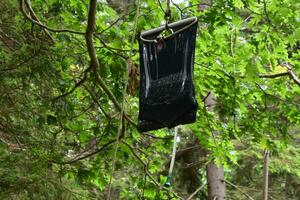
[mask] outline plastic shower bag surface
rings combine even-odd
[[[197,18],[193,17],[170,24],[169,27],[174,33],[164,38],[159,37],[160,33],[164,30],[164,26],[152,30],[146,31],[141,33],[139,44],[140,60],[140,72],[141,80],[139,96],[139,102],[138,131],[143,132],[159,129],[165,127],[171,128],[181,124],[186,124],[195,122],[196,118],[196,112],[198,105],[195,96],[193,81],[193,71],[195,47],[197,27]]]

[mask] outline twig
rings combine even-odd
[[[193,7],[197,6],[197,7],[201,6],[205,6],[210,7],[212,6],[212,4],[202,3],[198,4],[193,4],[183,8],[182,11],[182,12],[187,9]]]
[[[134,148],[127,143],[123,141],[121,141],[121,143],[128,147],[134,156],[143,166],[145,170],[146,175],[149,177],[159,190],[163,189],[164,190],[168,192],[170,192],[176,197],[179,199],[184,200],[184,198],[183,198],[178,195],[173,191],[168,188],[164,187],[161,186],[152,176],[149,172],[146,167],[147,165],[138,155],[134,150]]]
[[[112,117],[104,110],[94,94],[93,93],[85,84],[84,87],[88,92],[94,101],[100,109],[105,116],[106,118],[111,119]]]
[[[103,47],[104,47],[110,51],[111,52],[126,60],[128,59],[128,57],[121,54],[113,50],[119,50],[120,52],[120,49],[118,49],[108,46],[104,41],[99,35],[95,35],[96,38],[102,43]]]
[[[222,180],[227,183],[238,190],[239,191],[244,195],[251,200],[254,200],[252,197],[240,189],[240,188],[229,181],[227,180]]]
[[[100,152],[116,141],[115,139],[113,140],[112,140],[103,145],[102,147],[88,154],[78,158],[76,158],[77,156],[75,158],[68,161],[59,162],[59,161],[52,160],[53,163],[59,164],[63,164],[63,165],[67,164],[71,164],[81,160],[85,159],[94,155]]]
[[[155,139],[168,139],[166,140],[171,139],[174,137],[172,136],[161,137],[153,135],[147,132],[142,132],[141,134],[152,138]]]
[[[45,25],[40,22],[33,19],[26,13],[24,6],[24,0],[20,0],[20,8],[23,15],[34,24],[38,25],[39,26],[52,32],[64,32],[76,34],[82,35],[86,35],[85,34],[84,32],[81,32],[69,29],[57,29],[51,28]]]
[[[158,1],[158,4],[163,13],[165,12],[163,8],[160,0],[156,0]]]
[[[15,65],[16,66],[12,68],[8,68],[13,65],[12,64],[8,66],[8,67],[1,70],[2,71],[9,71],[17,69],[18,67],[24,64],[25,64],[34,58],[39,54],[41,49],[37,50],[39,51],[33,52],[35,53],[28,58]]]
[[[129,67],[127,62],[126,67],[126,77],[124,81],[125,82],[122,97],[122,104],[120,114],[120,120],[119,124],[115,150],[113,157],[111,174],[109,183],[109,187],[107,196],[107,200],[110,200],[111,188],[112,184],[112,180],[114,176],[115,163],[117,155],[119,143],[119,137],[121,133],[123,123],[123,117],[126,94],[126,91],[128,86],[129,78],[129,72],[128,74]],[[137,8],[134,24],[134,33],[132,37],[131,44],[131,53],[133,49],[133,45],[135,37],[135,32],[137,28],[137,21],[139,13],[140,0],[137,0],[136,4]]]
[[[260,77],[269,78],[276,78],[281,76],[285,76],[288,75],[294,82],[296,84],[299,86],[300,86],[300,80],[296,75],[293,70],[291,65],[289,63],[285,62],[281,62],[280,65],[286,68],[287,68],[287,72],[279,73],[280,74],[268,75],[263,75],[265,76],[260,75]]]
[[[264,14],[265,14],[269,25],[271,26],[272,24],[271,25],[271,20],[270,19],[267,11],[267,7],[266,0],[263,0],[263,4]]]
[[[172,1],[174,0],[171,0],[172,4],[179,10],[181,19],[183,18],[183,9],[181,8],[179,8],[181,7]]]
[[[284,65],[283,66],[287,68],[290,75],[290,76],[296,84],[300,86],[300,80],[295,74],[292,69],[292,68],[288,63],[284,63]]]
[[[25,3],[30,13],[30,14],[34,20],[40,23],[41,23],[37,16],[32,8],[30,1],[31,0],[25,0]],[[45,33],[50,39],[54,44],[54,40],[53,38],[47,29],[42,29]]]
[[[191,200],[200,190],[202,190],[207,183],[205,181],[205,183],[193,192],[187,199],[187,200]]]
[[[54,98],[53,101],[55,101],[60,98],[64,97],[74,92],[74,90],[85,82],[87,78],[87,73],[90,71],[91,67],[87,68],[84,72],[84,77],[75,84],[73,88],[69,91],[59,96]]]
[[[264,75],[259,75],[260,78],[276,78],[284,76],[289,76],[290,74],[288,71],[286,72],[276,74]]]
[[[95,34],[100,35],[104,33],[104,32],[111,28],[122,19],[127,16],[131,14],[136,10],[134,9],[132,10],[128,13],[123,15],[109,25],[108,27],[97,33]]]
[[[132,147],[127,143],[123,141],[121,141],[121,143],[128,147],[136,159],[145,167],[148,165],[137,155],[137,154],[134,150],[134,148]],[[149,172],[148,170],[145,170],[147,175],[159,189],[161,189],[161,185],[155,180]]]

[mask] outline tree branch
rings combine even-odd
[[[290,76],[296,84],[300,86],[300,80],[295,74],[293,71],[291,66],[286,63],[284,66],[287,68],[290,75]]]
[[[111,91],[105,83],[104,81],[99,75],[98,71],[100,67],[100,65],[96,55],[96,52],[94,47],[93,40],[95,22],[96,8],[97,0],[90,0],[90,3],[88,17],[88,22],[85,36],[89,55],[91,60],[91,66],[97,82],[98,84],[103,90],[119,111],[121,111],[121,107],[113,93]],[[124,112],[124,115],[125,119],[131,123],[132,125],[136,126],[136,125]]]
[[[81,32],[69,29],[57,29],[51,28],[45,25],[39,21],[33,19],[26,13],[24,5],[24,0],[20,0],[20,9],[23,15],[30,21],[34,24],[35,24],[49,31],[54,32],[64,32],[76,34],[83,35],[86,33],[82,32]],[[27,0],[25,0],[26,4],[28,4]]]
[[[74,159],[67,161],[60,162],[56,161],[51,161],[54,163],[59,164],[63,164],[63,165],[67,164],[71,164],[81,160],[85,159],[94,155],[100,152],[110,145],[116,141],[116,139],[114,139],[108,142],[98,149],[90,153],[78,158],[75,157]]]
[[[188,200],[192,200],[195,195],[202,189],[203,189],[204,185],[205,187],[207,183],[205,181],[205,183],[192,193],[187,199]]]
[[[300,86],[300,80],[296,75],[290,66],[286,66],[285,64],[285,66],[288,70],[288,71],[276,74],[264,75],[258,75],[258,77],[263,78],[277,78],[285,76],[289,76],[294,82],[296,84],[299,86]],[[241,76],[241,78],[245,78],[245,76]]]
[[[147,165],[138,155],[134,150],[134,148],[127,143],[123,141],[121,141],[121,143],[128,147],[134,156],[143,166],[145,170],[145,172],[147,175],[153,182],[156,186],[158,188],[161,190],[162,189],[168,192],[170,192],[179,199],[183,200],[183,198],[179,196],[173,191],[165,187],[163,187],[155,180],[147,169]]]
[[[38,49],[38,51],[34,52],[34,54],[24,60],[19,63],[14,66],[16,67],[10,68],[10,67],[14,65],[12,64],[11,64],[7,67],[1,70],[0,71],[4,72],[7,71],[11,71],[17,69],[22,65],[25,64],[34,58],[40,53],[41,49]]]
[[[97,105],[105,116],[106,118],[110,119],[112,118],[102,107],[94,94],[85,84],[84,86],[85,88],[88,92],[92,98],[93,100]]]
[[[282,73],[270,75],[259,75],[259,77],[266,78],[275,78],[283,76],[289,76],[294,82],[296,84],[299,86],[300,86],[300,80],[296,75],[293,70],[291,65],[288,63],[280,63],[283,67],[287,68],[287,71]]]
[[[153,139],[159,139],[168,140],[173,138],[172,134],[171,136],[162,137],[156,136],[147,132],[142,132],[141,134],[149,137]]]
[[[90,71],[91,67],[87,68],[84,72],[84,77],[76,83],[74,87],[69,91],[59,96],[54,98],[53,101],[57,100],[58,99],[66,96],[72,93],[73,91],[74,93],[74,90],[85,82],[87,78],[87,72]]]
[[[102,43],[103,47],[104,47],[110,51],[111,52],[126,60],[128,59],[128,57],[123,55],[119,53],[114,51],[115,50],[121,50],[119,49],[118,49],[108,46],[103,40],[100,36],[96,35],[94,36]]]
[[[232,183],[229,181],[224,179],[223,181],[227,183],[238,190],[239,191],[249,199],[252,200],[254,200],[251,196],[247,194],[243,191],[237,186]]]
[[[26,7],[28,8],[30,14],[34,20],[40,23],[41,23],[37,16],[32,8],[31,3],[30,5],[30,0],[25,0]],[[47,29],[42,29],[45,33],[50,39],[54,44],[54,40],[53,38]]]
[[[289,76],[290,75],[289,72],[285,72],[276,74],[264,75],[259,75],[260,78],[276,78],[284,76]]]
[[[111,28],[122,19],[127,16],[133,13],[136,9],[131,10],[129,13],[123,15],[110,24],[109,26],[98,33],[95,34],[100,35],[102,34],[106,31]]]

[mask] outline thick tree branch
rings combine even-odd
[[[99,62],[97,58],[95,48],[93,43],[93,39],[95,22],[96,8],[97,0],[90,0],[89,10],[88,17],[88,22],[85,36],[89,55],[91,60],[91,66],[97,82],[98,84],[103,90],[119,111],[121,111],[121,106],[114,95],[105,83],[103,79],[99,76],[98,69],[99,71],[100,66]],[[136,125],[124,112],[124,115],[125,119],[131,123],[132,125],[136,126]]]

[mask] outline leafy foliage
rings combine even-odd
[[[137,1],[98,1],[93,37],[94,48],[99,66],[95,69],[86,38],[89,8],[89,1],[61,0],[40,1],[18,0],[6,1],[0,0],[0,141],[0,196],[7,199],[106,199],[112,177],[112,190],[111,199],[177,199],[189,197],[193,192],[183,188],[192,185],[200,187],[205,179],[205,164],[212,159],[225,167],[227,180],[241,186],[242,190],[250,194],[260,189],[262,184],[262,150],[271,150],[271,161],[270,165],[271,183],[271,197],[281,199],[295,199],[299,198],[300,173],[299,128],[300,116],[300,65],[299,58],[300,16],[299,1],[295,0],[251,0],[209,1],[189,0],[172,6],[172,21],[192,15],[199,18],[199,26],[196,49],[194,78],[199,106],[197,122],[180,128],[181,138],[173,190],[162,187],[166,176],[172,136],[164,130],[141,134],[136,131],[135,124],[138,107],[138,45],[133,34],[135,29],[135,17],[138,12],[137,32],[155,27],[164,22],[164,14],[158,2],[153,0]],[[209,92],[213,92],[217,100],[216,113],[208,112],[203,100]],[[227,187],[230,199],[244,199],[243,195],[234,188]],[[126,117],[120,117],[124,88],[129,74],[128,87],[125,97],[124,112]],[[120,134],[114,174],[111,173],[118,131]],[[205,199],[207,195],[205,191],[200,191],[197,198]],[[217,131],[219,135],[213,136],[212,131]],[[252,197],[259,199],[259,192]],[[165,0],[161,5],[165,9]]]

